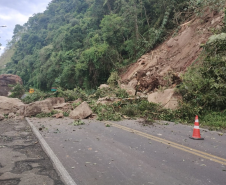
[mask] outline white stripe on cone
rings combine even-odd
[[[195,129],[199,129],[199,126],[194,126]]]

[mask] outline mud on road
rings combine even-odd
[[[25,120],[7,120],[5,121],[0,121],[0,184],[3,185],[64,185],[54,168],[49,158],[45,153],[41,147],[37,139],[32,132],[28,124]]]

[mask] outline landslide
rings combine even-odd
[[[174,32],[167,40],[154,49],[147,53],[142,56],[134,63],[129,66],[125,72],[120,75],[121,79],[121,87],[128,91],[128,92],[134,89],[134,95],[138,92],[145,93],[143,94],[151,93],[161,88],[174,88],[176,85],[181,83],[181,75],[184,74],[187,69],[191,64],[195,63],[200,54],[202,50],[202,46],[207,42],[209,37],[215,33],[219,33],[224,25],[223,21],[224,17],[224,12],[214,12],[209,9],[208,8],[202,16],[194,16],[188,21],[180,25],[177,33]]]

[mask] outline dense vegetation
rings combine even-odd
[[[28,22],[22,26],[15,25],[13,40],[9,42],[7,51],[4,55],[7,61],[12,57],[4,72],[16,74],[21,76],[26,87],[31,86],[41,90],[48,90],[53,86],[59,86],[58,94],[48,93],[36,90],[34,94],[27,96],[23,101],[28,103],[50,97],[57,96],[64,97],[68,102],[80,98],[87,101],[100,120],[120,120],[123,116],[134,117],[143,117],[149,120],[158,119],[185,122],[193,122],[196,114],[201,115],[204,125],[226,128],[225,120],[226,114],[226,78],[225,74],[226,64],[226,16],[224,20],[225,25],[220,32],[210,37],[208,42],[203,46],[204,50],[197,61],[187,70],[183,77],[183,81],[177,90],[183,95],[183,101],[179,109],[175,111],[164,109],[159,105],[153,104],[141,99],[131,101],[115,103],[110,106],[106,105],[97,105],[95,100],[113,93],[117,97],[125,99],[128,95],[122,90],[117,88],[107,91],[98,89],[94,95],[88,96],[87,92],[91,93],[99,84],[107,82],[113,87],[118,78],[117,71],[132,62],[164,40],[166,36],[178,27],[182,21],[194,15],[201,16],[208,7],[215,11],[226,5],[224,0],[192,0],[188,1],[182,0],[60,0],[53,0],[44,13],[37,14],[30,18]],[[26,91],[18,84],[13,91],[12,97],[19,97]]]
[[[39,89],[46,90],[57,85],[68,89],[72,89],[77,86],[86,89],[94,89],[100,84],[106,82],[111,72],[120,68],[136,60],[136,59],[162,41],[169,31],[178,26],[181,20],[191,16],[190,10],[195,4],[185,0],[82,0],[54,0],[49,5],[45,12],[36,14],[29,18],[28,22],[22,26],[17,24],[14,30],[13,38],[9,45],[16,48],[12,58],[11,62],[7,64],[6,73],[12,73],[21,76],[26,86],[32,86]]]
[[[209,38],[208,42],[203,46],[204,50],[203,51],[196,62],[190,67],[183,77],[183,82],[180,86],[178,90],[182,94],[183,98],[183,103],[182,105],[184,112],[180,117],[187,120],[191,119],[192,116],[196,114],[201,115],[206,124],[210,126],[226,127],[225,121],[226,111],[226,60],[226,9],[225,11],[224,26],[222,29],[221,33],[213,35]]]

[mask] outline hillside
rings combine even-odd
[[[13,46],[9,47],[11,48],[6,48],[4,52],[0,58],[0,75],[2,70],[3,72],[4,67],[5,69],[6,64],[11,62],[11,59],[14,53],[14,51],[15,47]]]
[[[8,63],[5,72],[19,75],[24,81],[26,86],[32,86],[43,90],[47,90],[52,86],[60,86],[64,88],[71,89],[77,86],[87,89],[96,89],[101,83],[105,83],[112,72],[118,70],[122,67],[134,62],[145,53],[153,48],[160,43],[176,28],[183,22],[190,19],[193,13],[196,8],[203,8],[206,4],[200,4],[194,1],[176,0],[159,1],[155,0],[145,0],[141,1],[129,0],[88,0],[84,1],[78,0],[54,0],[49,5],[44,13],[33,15],[25,25],[16,25],[12,42],[16,47],[15,52],[10,63]]]
[[[16,25],[9,50],[15,49],[11,61],[4,70],[7,73],[12,73],[21,76],[26,88],[31,86],[35,88],[35,93],[26,97],[23,101],[28,103],[54,96],[63,97],[67,101],[73,101],[79,98],[86,99],[100,120],[119,120],[123,118],[143,117],[149,120],[163,120],[184,122],[193,121],[195,115],[200,115],[205,125],[225,128],[226,96],[226,79],[225,75],[226,63],[226,17],[225,2],[220,0],[208,1],[160,1],[117,1],[103,1],[98,0],[84,1],[71,0],[50,2],[48,9],[42,14],[33,15],[24,26]],[[26,91],[22,86],[17,85],[12,92],[14,97],[18,97]],[[58,86],[57,93],[49,93],[51,86]],[[111,85],[106,88],[97,88],[102,82]]]
[[[191,20],[180,25],[180,28],[177,33],[171,36],[164,42],[154,49],[144,55],[129,67],[125,72],[121,74],[122,85],[126,86],[127,89],[134,88],[138,85],[137,90],[145,94],[161,87],[175,87],[176,83],[172,79],[170,83],[166,78],[174,77],[179,77],[184,74],[188,67],[196,61],[196,63],[199,56],[203,49],[202,46],[206,44],[211,35],[221,33],[222,29],[224,26],[223,20],[224,18],[224,12],[214,12],[208,9],[202,16],[195,17],[195,15]]]

